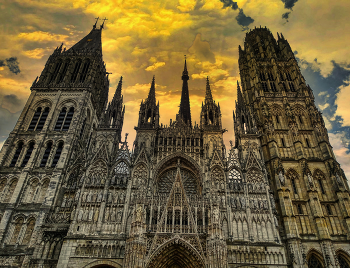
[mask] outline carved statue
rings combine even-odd
[[[280,181],[283,186],[285,185],[285,179],[282,171],[280,169],[278,176]]]
[[[219,223],[219,208],[217,207],[216,206],[213,210],[213,222],[215,223]]]

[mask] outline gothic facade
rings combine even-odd
[[[121,78],[111,102],[107,104],[109,84],[108,73],[103,61],[101,37],[103,25],[98,28],[95,24],[90,33],[68,50],[58,47],[49,58],[40,76],[33,83],[30,96],[14,129],[10,134],[0,153],[0,267],[154,267],[158,268],[195,267],[221,268],[234,267],[350,267],[349,188],[344,174],[334,156],[321,115],[315,105],[311,89],[306,85],[288,42],[282,36],[276,41],[269,30],[260,28],[247,33],[243,50],[239,47],[239,65],[242,83],[237,86],[237,99],[234,116],[235,139],[227,150],[224,145],[220,106],[213,98],[209,80],[202,82],[206,92],[200,114],[200,124],[192,123],[188,80],[189,76],[185,60],[180,104],[176,119],[168,125],[159,124],[159,104],[156,99],[155,77],[153,78],[147,99],[141,103],[135,141],[130,149],[127,137],[121,138],[125,109],[123,102]]]

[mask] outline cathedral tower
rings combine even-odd
[[[257,28],[247,33],[244,44],[244,50],[239,46],[239,65],[242,87],[242,93],[238,92],[238,107],[236,111],[235,128],[236,134],[239,138],[242,133],[256,133],[259,137],[264,159],[269,177],[270,188],[274,190],[279,217],[280,226],[279,230],[282,240],[288,251],[288,263],[295,267],[338,267],[339,263],[344,263],[344,252],[349,250],[349,239],[350,227],[348,218],[350,210],[349,195],[349,189],[345,175],[335,158],[320,111],[316,107],[312,90],[306,84],[291,48],[289,44],[282,34],[278,36],[277,41],[267,28]]]

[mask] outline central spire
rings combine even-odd
[[[186,60],[186,56],[185,54],[185,59],[184,70],[182,76],[183,83],[182,90],[180,106],[179,111],[179,116],[183,121],[185,123],[190,126],[192,126],[191,119],[190,102],[189,97],[188,82],[189,78],[187,68]]]

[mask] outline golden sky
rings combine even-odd
[[[170,118],[174,119],[178,109],[182,82],[181,77],[185,54],[187,55],[190,78],[189,84],[192,120],[199,122],[200,107],[205,95],[205,77],[209,76],[214,99],[221,104],[223,127],[229,131],[224,134],[225,143],[234,138],[232,114],[236,97],[236,82],[239,78],[238,61],[238,45],[242,45],[246,30],[266,25],[276,37],[278,32],[282,32],[300,61],[302,72],[313,90],[316,98],[316,103],[323,112],[338,161],[342,163],[346,172],[350,177],[349,157],[350,97],[350,51],[349,46],[350,30],[350,5],[348,0],[328,1],[322,0],[243,0],[235,2],[231,0],[138,0],[99,1],[87,0],[0,0],[1,17],[0,74],[0,147],[11,131],[30,93],[30,87],[36,76],[40,75],[48,57],[62,41],[67,48],[71,46],[87,34],[91,29],[96,17],[107,18],[102,38],[104,59],[110,76],[110,99],[112,97],[120,76],[123,76],[123,92],[126,109],[123,133],[129,133],[129,142],[133,142],[135,135],[134,127],[137,123],[140,102],[147,97],[152,75],[156,76],[156,97],[160,104],[160,123],[169,124]]]

